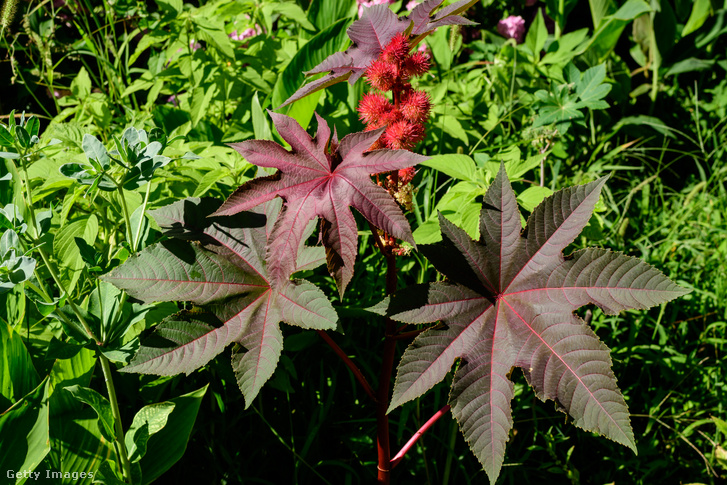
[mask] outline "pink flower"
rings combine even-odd
[[[262,33],[262,29],[257,25],[253,28],[248,28],[239,33],[235,30],[229,34],[230,40],[238,41],[242,41],[248,38],[258,35]]]
[[[357,0],[358,6],[358,13],[360,18],[363,14],[364,8],[370,7],[374,5],[385,4],[392,4],[396,0]]]
[[[517,43],[523,43],[525,32],[525,20],[519,16],[510,16],[505,19],[500,20],[497,26],[497,32],[507,39],[511,38],[515,39]]]
[[[407,11],[412,11],[419,3],[420,5],[420,1],[412,0],[407,3],[406,8]]]
[[[202,45],[194,39],[191,39],[189,45],[190,49],[193,51],[195,51],[203,47],[202,46]]]

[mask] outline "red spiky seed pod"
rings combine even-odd
[[[416,174],[416,171],[414,167],[407,167],[409,168],[402,169],[398,171],[398,177],[400,185],[405,185],[410,183],[413,179]]]
[[[382,126],[388,118],[387,116],[394,108],[387,98],[381,94],[375,93],[368,93],[363,96],[358,107],[359,117],[367,126],[371,125]]]
[[[395,35],[384,49],[380,58],[384,61],[390,63],[400,63],[406,59],[409,55],[410,45],[407,39],[403,34],[400,33]]]
[[[418,51],[413,54],[404,60],[402,68],[403,73],[406,78],[420,76],[430,70],[430,64],[428,54]]]
[[[366,72],[366,76],[369,83],[372,87],[381,91],[387,91],[391,90],[398,78],[398,69],[396,65],[381,60],[377,60],[372,63]]]
[[[415,124],[405,120],[400,120],[389,125],[383,136],[383,141],[388,148],[395,149],[411,149],[416,143],[424,138],[424,128],[419,124]]]
[[[402,97],[400,106],[400,110],[404,118],[415,123],[423,123],[428,119],[431,105],[428,95],[422,91],[411,90],[405,93]]]

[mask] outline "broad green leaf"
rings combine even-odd
[[[0,321],[0,410],[3,411],[29,393],[38,386],[40,379],[34,367],[30,356],[20,336],[5,321]]]
[[[589,0],[590,10],[594,29],[600,25],[602,19],[606,16],[614,12],[615,12],[617,6],[614,2],[614,0]]]
[[[341,19],[328,27],[312,38],[296,53],[285,68],[280,74],[273,89],[272,106],[278,107],[292,96],[305,81],[305,72],[310,70],[330,56],[342,49],[348,41],[346,30],[350,23],[349,19]],[[302,126],[307,126],[313,115],[314,105],[309,107],[310,115],[306,116],[302,113],[296,118]]]
[[[59,358],[54,363],[50,373],[51,381],[50,414],[52,418],[68,413],[78,413],[83,409],[83,405],[69,393],[63,391],[64,388],[75,385],[83,387],[89,387],[97,359],[93,350],[83,348],[79,349],[66,343],[59,344],[68,347],[74,347],[67,350],[75,352],[70,358],[63,359]]]
[[[255,139],[272,140],[272,135],[266,115],[261,106],[258,97],[258,92],[255,92],[252,98],[251,107],[252,120]]]
[[[526,189],[517,196],[517,201],[526,211],[531,212],[542,202],[545,197],[552,195],[552,190],[547,187],[534,186]]]
[[[212,99],[217,93],[217,84],[206,84],[202,86],[195,87],[192,92],[192,96],[190,112],[192,122],[192,126],[196,126],[208,113]]]
[[[87,159],[97,161],[104,169],[108,169],[110,165],[110,160],[109,155],[104,145],[95,137],[89,134],[85,134],[83,138],[82,147]]]
[[[146,453],[149,438],[160,431],[166,426],[169,416],[173,411],[175,407],[174,402],[162,402],[144,406],[140,409],[134,417],[133,421],[125,436],[125,444],[128,452],[129,460],[133,463],[141,460]]]
[[[69,293],[74,289],[84,267],[83,260],[80,255],[80,251],[75,241],[75,237],[79,237],[86,241],[89,245],[93,245],[98,234],[98,221],[96,215],[92,214],[89,216],[80,218],[66,225],[59,230],[54,237],[53,248],[54,255],[58,260],[61,271],[61,277],[65,284],[66,289]]]
[[[524,45],[528,48],[536,63],[540,60],[540,52],[543,50],[548,34],[543,15],[543,11],[539,8],[534,23],[530,26]]]
[[[24,484],[29,476],[9,476],[10,472],[20,473],[24,471],[33,471],[45,457],[50,449],[49,442],[49,414],[48,397],[49,379],[46,378],[32,391],[0,415],[0,462],[0,468],[3,474],[3,479],[10,479],[7,483]]]
[[[151,435],[147,443],[147,452],[140,461],[143,474],[143,484],[148,484],[157,479],[177,462],[184,454],[191,431],[194,424],[201,401],[207,390],[207,386],[195,391],[169,400],[174,406],[172,413],[168,416],[166,425],[156,434]]]
[[[606,74],[605,65],[601,64],[588,69],[582,73],[581,81],[576,84],[576,94],[580,97],[579,101],[587,105],[595,101],[602,99],[611,89],[610,84],[603,84]]]
[[[89,405],[96,412],[98,419],[98,424],[100,431],[106,440],[113,442],[115,439],[115,422],[109,401],[95,390],[77,385],[74,385],[63,388],[78,400]]]
[[[278,14],[300,24],[300,26],[309,31],[315,31],[316,27],[308,20],[304,12],[300,6],[293,3],[281,2],[276,3],[267,3],[263,4],[262,11],[263,15],[268,19],[274,14]],[[273,22],[268,22],[271,27]]]
[[[12,135],[5,126],[0,125],[0,146],[11,147],[14,145],[14,139]]]
[[[341,19],[352,16],[355,12],[356,8],[352,1],[349,3],[338,0],[311,0],[307,15],[309,20],[321,31]]]
[[[712,6],[710,0],[695,0],[692,9],[690,16],[681,33],[683,38],[699,29],[705,22],[710,15]]]
[[[115,460],[115,454],[112,443],[106,440],[99,430],[97,417],[94,411],[88,407],[80,411],[70,412],[55,416],[50,422],[50,431],[51,449],[48,456],[51,466],[50,473],[60,473],[62,478],[54,478],[54,483],[66,485],[91,485],[97,477],[97,473],[101,465],[107,462]]]
[[[234,47],[229,37],[225,34],[223,21],[220,19],[212,19],[202,16],[193,16],[192,19],[198,28],[197,33],[200,39],[212,45],[224,56],[231,59],[235,58]]]
[[[590,42],[587,46],[583,46],[580,53],[587,51],[592,51],[596,58],[600,60],[604,59],[609,52],[614,48],[625,27],[632,21],[638,17],[652,10],[650,6],[643,0],[629,0],[613,14],[603,17],[592,37]]]
[[[474,160],[470,157],[466,155],[454,154],[447,154],[443,155],[436,155],[419,163],[421,165],[433,168],[455,179],[461,180],[476,181],[476,166]]]
[[[700,59],[691,57],[678,62],[677,62],[670,67],[666,73],[665,76],[675,75],[687,72],[701,71],[711,69],[714,65],[716,61],[715,59]]]
[[[586,41],[588,34],[588,29],[581,29],[564,35],[559,39],[554,40],[549,46],[547,52],[540,61],[542,65],[557,64],[565,64],[569,62],[576,56],[579,51],[579,46]]]
[[[85,67],[81,67],[79,71],[75,76],[71,84],[70,88],[74,96],[80,100],[87,98],[91,93],[91,81],[87,71],[86,71]]]

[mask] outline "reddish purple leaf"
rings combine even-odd
[[[654,268],[637,259],[602,249],[584,249],[564,258],[562,253],[588,223],[606,178],[585,185],[564,189],[545,199],[532,213],[523,231],[515,197],[503,166],[485,196],[480,217],[480,241],[475,241],[440,215],[443,242],[418,248],[450,281],[416,286],[405,289],[371,310],[408,323],[430,323],[442,320],[445,328],[435,327],[419,335],[402,355],[389,410],[423,394],[444,378],[457,358],[462,360],[451,385],[450,406],[468,442],[494,485],[504,459],[505,446],[512,426],[510,402],[514,394],[508,376],[514,366],[521,368],[540,399],[554,399],[560,409],[572,416],[576,426],[599,433],[636,451],[628,410],[611,369],[610,351],[573,311],[592,302],[610,314],[629,308],[645,309],[688,293]]]
[[[305,328],[318,329],[335,329],[337,321],[336,314],[323,292],[306,280],[289,280],[293,271],[312,267],[323,262],[323,249],[300,247],[291,256],[288,275],[270,275],[270,262],[265,259],[266,244],[274,234],[274,222],[281,206],[280,202],[270,202],[263,207],[264,213],[245,213],[232,217],[207,217],[219,207],[219,202],[208,199],[186,199],[151,213],[167,234],[176,238],[147,248],[104,277],[108,281],[125,290],[132,296],[145,302],[164,301],[189,301],[198,305],[207,305],[209,311],[183,311],[164,320],[144,343],[130,364],[121,371],[163,375],[187,374],[204,365],[235,341],[241,346],[233,353],[233,366],[248,407],[275,370],[282,347],[282,336],[279,326],[280,321]]]
[[[326,75],[303,86],[279,107],[285,106],[312,93],[339,82],[346,80],[353,85],[377,58],[395,35],[407,32],[420,39],[440,26],[449,25],[473,25],[474,23],[458,15],[474,4],[478,0],[461,0],[438,11],[435,10],[442,4],[443,0],[428,0],[416,6],[408,16],[397,17],[386,5],[375,5],[365,9],[362,17],[350,26],[347,33],[353,44],[344,52],[334,53],[305,74],[310,75],[326,73]]]
[[[251,163],[280,170],[272,176],[254,179],[239,187],[214,215],[233,215],[280,195],[285,201],[285,206],[272,231],[267,257],[271,276],[284,278],[292,272],[291,266],[302,240],[307,223],[318,216],[323,219],[321,238],[327,252],[328,266],[342,294],[352,276],[357,249],[357,225],[349,207],[353,207],[375,226],[398,238],[414,244],[409,224],[394,199],[382,188],[372,182],[370,175],[410,167],[427,158],[408,151],[383,149],[365,153],[381,134],[382,129],[347,135],[338,143],[331,139],[331,130],[323,119],[316,114],[318,121],[317,135],[312,139],[293,118],[271,112],[275,125],[283,139],[291,145],[291,152],[274,142],[254,140],[231,145]]]

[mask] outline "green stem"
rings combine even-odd
[[[117,185],[121,200],[124,217],[125,221],[126,231],[126,238],[133,253],[135,249],[131,246],[135,243],[134,242],[131,236],[131,223],[128,208],[123,191],[123,187],[119,184]]]
[[[99,353],[99,359],[101,362],[105,381],[112,409],[115,425],[116,441],[119,455],[121,460],[124,478],[127,483],[132,483],[131,472],[131,465],[128,456],[124,440],[124,432],[122,427],[121,418],[119,407],[112,376],[109,361],[102,353]]]

